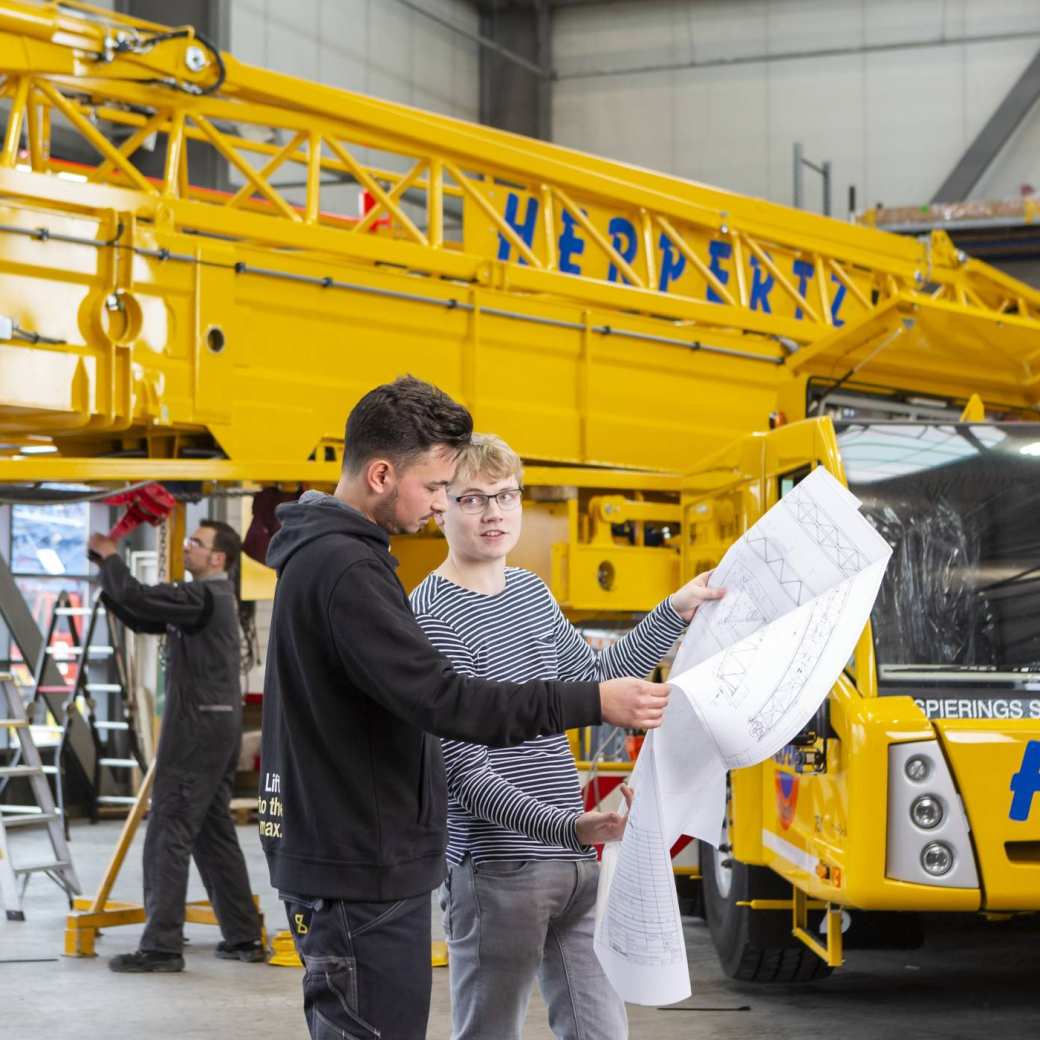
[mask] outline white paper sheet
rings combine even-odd
[[[625,1001],[647,1004],[673,1003],[691,994],[683,943],[681,965],[663,956],[675,936],[683,937],[667,851],[682,833],[718,846],[724,825],[727,770],[760,763],[789,743],[814,715],[851,655],[876,597],[892,549],[858,512],[859,501],[821,466],[799,484],[729,549],[711,577],[711,585],[726,588],[725,598],[701,606],[684,639],[672,669],[673,694],[662,727],[648,735],[630,781],[636,795],[628,828],[619,848],[606,849],[597,906],[596,951],[609,979]],[[664,869],[671,898],[670,918],[662,915],[669,901],[659,894]],[[646,953],[650,947],[659,951],[657,961]],[[654,894],[639,901],[643,889]]]
[[[647,1004],[670,1003],[690,995],[689,975],[684,940],[670,858],[658,812],[661,802],[657,785],[652,732],[644,744],[630,782],[645,794],[634,801],[626,828],[625,841],[606,845],[602,861],[594,945],[598,957],[618,994],[626,1001]],[[685,988],[683,996],[674,996]]]

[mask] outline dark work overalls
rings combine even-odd
[[[248,874],[229,808],[241,737],[240,640],[236,596],[226,576],[192,582],[145,586],[135,580],[118,554],[106,557],[99,570],[107,609],[134,631],[166,634],[166,697],[143,857],[144,897],[147,922],[140,944],[142,952],[181,953],[190,860],[193,856],[227,944],[232,945],[261,939],[259,917],[252,900]]]

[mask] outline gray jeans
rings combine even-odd
[[[485,861],[475,866],[468,857],[461,866],[448,865],[448,877],[439,894],[448,939],[454,1040],[519,1040],[533,984],[536,978],[549,1011],[549,1024],[557,1040],[625,1040],[628,1035],[625,1007],[605,977],[593,950],[594,912],[599,869],[596,861]]]

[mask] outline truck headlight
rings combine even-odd
[[[952,870],[955,860],[954,852],[948,845],[942,842],[931,842],[924,847],[921,854],[921,865],[928,874],[937,877],[944,876]]]
[[[968,821],[950,769],[937,741],[933,739],[890,744],[888,750],[886,855],[885,874],[889,879],[925,885],[969,889],[979,888],[979,880]]]
[[[927,830],[933,829],[941,823],[944,815],[942,804],[937,798],[926,794],[915,799],[910,808],[910,816],[914,823],[921,828]]]

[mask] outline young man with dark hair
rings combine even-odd
[[[252,900],[248,875],[229,808],[241,734],[241,652],[237,597],[230,577],[240,553],[240,539],[234,529],[222,521],[203,520],[184,544],[184,564],[193,581],[144,586],[131,575],[112,540],[97,532],[89,538],[89,550],[98,559],[105,608],[134,631],[166,634],[166,697],[143,858],[146,922],[138,950],[110,960],[112,971],[132,973],[177,972],[183,970],[183,929],[190,860],[193,856],[224,935],[216,950],[218,957],[256,962],[265,960],[259,917]]]
[[[418,1040],[425,1037],[430,995],[430,893],[444,879],[446,789],[437,735],[501,746],[605,719],[620,726],[659,726],[667,698],[667,686],[640,681],[498,683],[459,676],[418,627],[389,552],[389,534],[416,532],[446,507],[445,489],[473,429],[470,414],[437,388],[408,377],[373,390],[356,405],[347,422],[343,473],[333,496],[311,492],[277,511],[283,526],[272,541],[267,561],[279,571],[265,677],[260,828],[274,886],[280,891],[304,966],[304,1010],[312,1037],[342,1036]]]

